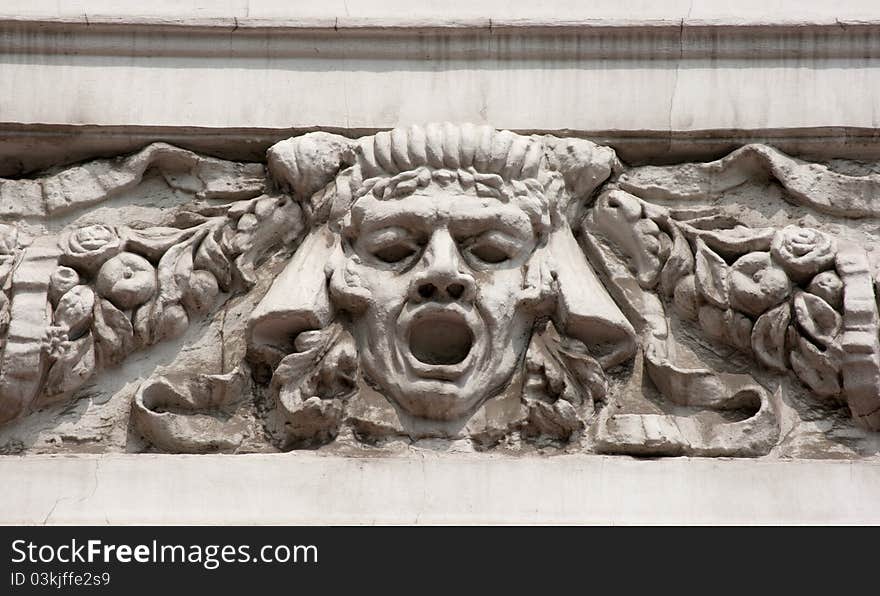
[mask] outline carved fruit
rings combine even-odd
[[[189,322],[186,312],[183,307],[178,304],[172,304],[163,309],[157,316],[157,322],[154,334],[153,342],[155,343],[165,339],[173,339],[182,335],[187,329]]]
[[[148,301],[155,292],[157,286],[155,269],[151,263],[139,255],[124,252],[108,260],[101,268],[97,277],[96,287],[98,294],[107,299],[122,310],[133,308]]]
[[[54,321],[56,325],[65,329],[70,340],[78,339],[92,324],[95,296],[93,291],[89,286],[79,285],[66,292],[60,300],[54,314]]]
[[[732,307],[745,313],[756,316],[781,303],[791,294],[791,282],[783,269],[772,262],[770,254],[765,252],[753,252],[740,258],[730,267],[730,302]]]
[[[53,306],[57,306],[58,302],[64,294],[74,287],[78,285],[80,280],[78,273],[74,269],[60,265],[50,276],[48,293],[50,301]]]
[[[188,281],[188,287],[183,296],[183,303],[187,310],[192,313],[201,313],[207,311],[214,303],[219,292],[219,288],[216,278],[210,272],[203,270],[194,270]]]
[[[829,305],[838,310],[841,309],[843,302],[843,283],[839,276],[833,271],[825,271],[815,276],[811,281],[807,288],[807,292],[825,300]]]

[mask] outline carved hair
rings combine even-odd
[[[464,192],[473,191],[478,198],[493,198],[505,203],[511,203],[519,207],[530,219],[536,236],[543,237],[550,228],[552,223],[558,225],[563,219],[553,208],[559,204],[558,199],[564,188],[560,174],[553,172],[549,173],[550,192],[546,192],[543,184],[534,178],[506,182],[499,174],[488,174],[477,172],[472,166],[467,169],[442,169],[432,170],[424,166],[413,170],[405,171],[391,177],[376,177],[366,180],[355,193],[350,209],[343,216],[343,227],[358,226],[363,215],[357,207],[357,200],[369,194],[380,200],[397,200],[405,198],[433,183],[444,188],[457,185]]]
[[[325,133],[313,133],[279,142],[268,150],[268,167],[273,178],[280,188],[297,196],[311,213],[313,227],[328,222],[338,222],[349,211],[355,200],[368,192],[381,193],[381,198],[389,198],[399,189],[407,192],[412,180],[439,181],[441,177],[457,178],[464,185],[475,184],[478,193],[485,192],[502,200],[506,197],[546,194],[546,209],[554,227],[562,222],[570,199],[588,196],[620,165],[613,150],[581,139],[561,139],[543,136],[525,136],[484,125],[442,123],[400,128],[353,140]]]

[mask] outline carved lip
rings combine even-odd
[[[459,305],[425,305],[412,310],[403,322],[404,352],[411,367],[418,376],[434,379],[452,381],[461,376],[473,361],[474,347],[479,336],[477,332],[478,325],[472,320],[472,313],[465,312]]]

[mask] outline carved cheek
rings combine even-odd
[[[409,274],[378,269],[365,264],[357,256],[347,260],[341,272],[341,284],[338,275],[331,277],[331,290],[343,306],[354,312],[369,311],[375,313],[386,313],[399,311],[406,299],[409,282]]]
[[[519,310],[523,308],[520,299],[523,293],[521,272],[519,268],[506,270],[475,272],[476,288],[476,303],[484,318],[489,321],[504,325],[513,320]]]

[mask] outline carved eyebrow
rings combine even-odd
[[[469,244],[476,245],[487,242],[504,247],[512,252],[519,251],[522,247],[523,243],[523,239],[518,236],[513,236],[501,230],[493,229],[489,229],[483,233],[469,237]]]
[[[462,235],[475,236],[491,230],[522,240],[527,240],[532,234],[532,225],[526,214],[522,212],[522,218],[515,222],[510,220],[509,214],[487,213],[468,214],[468,218],[453,218],[449,223],[449,228],[454,235]]]
[[[376,209],[364,214],[359,227],[372,230],[376,229],[397,227],[410,228],[414,228],[418,230],[432,229],[434,221],[439,217],[435,210],[423,210],[419,212],[396,210],[386,210]]]
[[[364,236],[364,241],[371,246],[381,246],[387,244],[404,240],[414,241],[418,234],[406,228],[398,226],[381,227],[373,228],[367,231]]]

